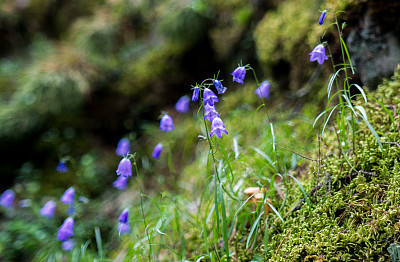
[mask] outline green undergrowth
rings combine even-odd
[[[269,112],[274,124],[275,141],[278,145],[295,151],[316,160],[321,153],[321,163],[305,159],[290,151],[277,148],[278,162],[272,146],[269,126],[262,108],[252,115],[260,101],[253,97],[251,83],[233,92],[226,94],[218,106],[228,131],[229,135],[222,138],[216,151],[217,168],[221,181],[226,210],[228,245],[231,256],[240,261],[389,261],[390,255],[387,250],[390,244],[397,242],[400,228],[398,202],[399,204],[400,148],[395,144],[383,144],[383,152],[363,121],[358,122],[358,130],[355,134],[355,149],[345,153],[349,164],[340,152],[333,123],[318,147],[316,131],[309,133],[315,111],[306,107],[300,116],[281,109],[283,100],[273,99],[266,101],[273,109]],[[213,166],[207,143],[201,136],[205,136],[204,124],[198,120],[195,110],[192,117],[178,119],[175,132],[161,134],[156,139],[169,142],[166,151],[175,153],[167,157],[163,157],[152,165],[144,165],[141,171],[148,185],[144,192],[144,208],[148,227],[146,231],[140,218],[131,218],[132,233],[128,236],[122,236],[121,248],[111,252],[111,257],[117,256],[125,261],[149,258],[159,261],[183,260],[196,261],[225,261],[223,236],[217,234],[217,221],[214,216],[214,199]],[[392,80],[385,80],[373,93],[367,93],[368,103],[365,107],[370,123],[376,128],[382,142],[399,142],[397,109],[400,105],[400,75],[396,73]],[[249,186],[266,187],[272,205],[278,213],[271,211],[266,215],[260,215],[261,205],[247,204],[243,190]],[[299,186],[292,178],[275,172],[279,167],[299,180],[309,196],[309,206]],[[140,213],[138,200],[137,196],[127,201],[132,213]],[[137,183],[119,198],[124,199],[137,190]],[[151,135],[158,131],[149,127],[148,131]],[[152,249],[150,254],[148,234],[149,232]],[[154,181],[148,182],[151,173]],[[347,143],[353,141],[349,135]],[[219,230],[223,230],[221,219]],[[279,111],[280,119],[275,118]],[[149,152],[154,145],[149,145]]]

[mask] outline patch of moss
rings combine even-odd
[[[305,203],[298,212],[292,212],[283,225],[278,225],[269,240],[268,252],[264,253],[265,258],[271,261],[390,261],[388,250],[390,244],[398,240],[400,215],[398,205],[400,201],[400,169],[398,160],[400,156],[400,148],[395,145],[384,144],[382,153],[372,134],[363,122],[359,122],[359,131],[356,138],[357,143],[353,153],[348,155],[351,163],[356,169],[374,173],[377,177],[364,173],[356,174],[345,162],[338,152],[335,132],[330,132],[325,142],[331,144],[327,147],[332,149],[331,155],[324,160],[324,170],[331,175],[331,191],[326,184],[311,199],[313,203],[311,215],[308,207]],[[380,105],[370,99],[365,108],[371,123],[379,132],[382,141],[400,142],[399,128],[391,122],[390,118]],[[400,89],[400,74],[396,72],[391,81],[385,80],[372,95],[387,106],[391,105],[392,109],[400,107],[399,93]],[[311,188],[316,182],[311,178],[304,182],[305,188]],[[399,116],[392,111],[395,123],[399,123]],[[302,197],[299,191],[298,199]]]

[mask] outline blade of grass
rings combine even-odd
[[[354,68],[352,64],[348,50],[346,45],[342,37],[340,37],[341,41],[343,46],[348,60],[352,71],[352,74],[354,74]]]
[[[307,194],[301,184],[293,175],[289,174],[287,175],[289,176],[295,180],[295,181],[298,185],[308,205],[311,217],[313,216],[312,214],[312,210],[311,203],[309,199]]]
[[[101,235],[99,227],[96,226],[95,229],[96,245],[97,243],[98,255],[101,260],[103,256],[102,242]]]
[[[222,217],[223,231],[224,247],[227,259],[227,262],[229,262],[229,245],[228,236],[227,219],[226,214],[225,201],[223,195],[223,191],[221,190],[219,190],[219,194],[220,200]]]
[[[250,245],[250,242],[254,233],[254,232],[258,231],[255,229],[258,229],[259,224],[261,217],[264,213],[264,211],[261,211],[259,215],[255,221],[254,222],[251,229],[247,239],[246,245],[246,249],[248,249]],[[255,242],[255,237],[254,240]]]

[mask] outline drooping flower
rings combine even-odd
[[[129,212],[128,208],[127,208],[123,210],[118,219],[119,224],[118,225],[118,230],[119,234],[128,234],[130,231],[130,227],[128,222],[129,220]]]
[[[54,217],[55,210],[56,208],[56,202],[51,200],[44,205],[40,211],[40,214],[41,216],[49,218],[49,219]]]
[[[196,86],[193,90],[192,101],[194,102],[198,101],[200,91],[199,87]]]
[[[60,199],[63,204],[68,205],[66,204],[72,205],[74,204],[74,200],[75,190],[73,187],[71,187],[67,189],[61,198],[62,199]]]
[[[74,239],[69,239],[65,241],[62,244],[62,249],[66,251],[70,251],[74,248],[75,244],[76,244]]]
[[[118,226],[118,232],[120,235],[125,234],[129,234],[130,232],[130,227],[129,223],[119,223]]]
[[[127,158],[123,158],[120,162],[117,170],[116,171],[117,175],[120,175],[126,177],[132,177],[132,166],[131,161]]]
[[[215,135],[219,138],[221,138],[222,134],[223,133],[228,134],[228,133],[222,120],[218,117],[216,117],[212,122],[210,136],[211,138],[214,134]]]
[[[216,110],[214,105],[205,104],[204,110],[205,112],[204,119],[206,119],[210,121],[211,122],[215,119],[213,118],[219,117],[220,117],[220,116]]]
[[[243,81],[245,77],[246,71],[245,67],[241,66],[237,67],[231,74],[233,77],[233,81],[239,83],[243,85]]]
[[[166,114],[161,118],[160,125],[160,130],[165,131],[163,132],[168,132],[174,130],[174,126],[172,117],[167,114]]]
[[[324,22],[327,11],[328,10],[324,10],[321,15],[319,19],[319,25],[322,25]]]
[[[153,158],[155,159],[159,159],[161,153],[163,149],[163,145],[160,143],[158,143],[154,148],[152,155]]]
[[[203,94],[204,98],[204,102],[205,104],[214,105],[215,102],[219,102],[219,100],[218,98],[212,90],[208,88],[205,88]]]
[[[258,88],[255,89],[254,93],[257,94],[260,99],[263,98],[269,98],[270,94],[270,83],[267,81],[263,81]]]
[[[13,208],[15,198],[15,194],[13,190],[11,189],[7,189],[9,190],[4,191],[0,198],[0,205],[4,207],[4,208],[11,209]]]
[[[58,231],[57,238],[58,241],[65,241],[67,240],[74,235],[74,231],[73,233],[74,227],[74,221],[72,217],[68,217],[61,226]]]
[[[214,85],[218,92],[218,94],[224,94],[227,89],[227,88],[222,85],[221,81],[214,79],[213,81]]]
[[[116,150],[116,154],[123,157],[127,155],[129,153],[130,149],[130,142],[127,138],[123,138],[119,140]]]
[[[18,207],[25,208],[30,207],[32,205],[32,201],[29,199],[22,199],[24,200],[20,200],[18,204],[20,206]]]
[[[60,173],[64,173],[68,172],[68,168],[65,161],[61,160],[58,165],[56,170]]]
[[[86,204],[89,203],[89,199],[83,196],[79,196],[78,199],[78,201]]]
[[[189,104],[190,100],[189,97],[185,96],[182,96],[177,102],[175,105],[175,108],[178,112],[183,113],[187,113],[189,110]]]
[[[121,213],[118,219],[119,222],[122,223],[128,223],[129,217],[129,209],[127,208],[125,208]]]
[[[113,183],[113,187],[114,187],[120,190],[124,190],[127,186],[128,180],[128,178],[123,176],[118,176],[118,178]]]
[[[324,60],[328,60],[328,58],[325,54],[325,48],[323,44],[318,44],[320,45],[317,45],[309,55],[310,55],[310,61],[313,61],[317,60],[317,62],[321,65],[323,64]]]

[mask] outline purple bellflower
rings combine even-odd
[[[64,249],[66,251],[70,251],[74,248],[75,244],[76,244],[74,239],[69,239],[65,241],[62,244],[62,249]]]
[[[222,134],[223,133],[228,134],[228,133],[222,120],[218,117],[216,117],[212,122],[210,136],[211,138],[214,134],[215,135],[219,138],[221,138]]]
[[[118,230],[119,234],[128,234],[130,231],[130,227],[128,222],[129,220],[129,212],[128,208],[127,208],[123,210],[118,219],[119,224],[118,225]]]
[[[198,101],[200,91],[199,87],[196,86],[193,90],[192,101],[194,102]]]
[[[72,205],[74,204],[74,200],[75,190],[73,187],[71,187],[67,189],[63,195],[60,200],[61,200],[62,203],[66,205],[68,204]]]
[[[246,71],[245,67],[241,66],[237,67],[231,74],[233,77],[233,81],[239,83],[243,85],[243,81],[245,77]]]
[[[66,164],[66,162],[61,160],[58,165],[56,170],[60,173],[64,173],[68,172],[68,168]]]
[[[73,233],[74,227],[74,221],[72,217],[68,217],[61,226],[58,231],[57,238],[58,241],[65,241],[67,240],[74,235],[74,231]]]
[[[5,191],[4,191],[2,195],[0,197],[0,205],[4,207],[4,208],[11,209],[13,208],[15,198],[15,194],[13,190],[9,189]]]
[[[118,231],[120,235],[125,234],[129,234],[130,232],[130,227],[129,223],[119,223],[118,226]]]
[[[163,149],[163,145],[160,143],[158,143],[154,148],[152,155],[153,158],[155,159],[159,159],[161,153]]]
[[[123,138],[119,140],[116,150],[116,154],[123,157],[127,155],[129,153],[130,149],[130,142],[127,138]]]
[[[326,16],[327,10],[324,10],[321,15],[319,19],[319,25],[322,25],[324,22]]]
[[[208,88],[205,88],[203,93],[204,99],[204,104],[214,105],[215,102],[219,102],[219,100],[218,98],[212,90]]]
[[[131,161],[127,158],[123,158],[120,162],[117,170],[116,171],[117,175],[120,175],[126,177],[132,177],[132,166]]]
[[[122,223],[128,223],[129,217],[129,209],[127,208],[125,208],[121,213],[118,219],[119,222]]]
[[[328,58],[325,54],[325,48],[323,44],[318,44],[320,45],[317,45],[309,55],[310,55],[310,61],[313,61],[317,60],[317,62],[321,65],[323,64],[324,60],[328,60]]]
[[[168,132],[174,130],[174,126],[172,117],[167,114],[166,114],[161,118],[160,125],[160,130],[165,131],[163,132]]]
[[[118,178],[113,183],[113,187],[114,187],[120,190],[124,190],[127,186],[128,180],[128,178],[124,176],[118,176]]]
[[[224,94],[227,89],[227,88],[222,85],[221,81],[214,79],[213,81],[214,85],[218,92],[218,94]]]
[[[176,111],[177,111],[181,113],[187,113],[189,110],[189,104],[190,100],[188,96],[182,96],[177,102],[175,106]]]
[[[56,202],[55,202],[51,200],[44,205],[40,211],[40,214],[41,216],[49,218],[49,219],[54,217],[56,206]]]
[[[214,118],[218,117],[219,118],[220,116],[216,110],[214,105],[205,104],[204,111],[205,109],[205,113],[204,120],[206,119],[210,121],[211,123],[214,119]]]
[[[269,98],[270,94],[270,83],[267,81],[263,81],[260,85],[254,92],[260,99],[265,98]]]

